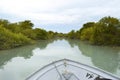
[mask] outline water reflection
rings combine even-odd
[[[43,49],[45,49],[46,48],[48,44],[52,43],[54,40],[48,40],[50,41],[47,40],[45,41],[40,41],[34,45],[31,45],[17,48],[13,49],[0,51],[0,68],[4,68],[2,67],[8,63],[6,62],[10,62],[12,58],[17,57],[23,57],[24,59],[28,59],[32,56],[33,56],[32,50],[38,47],[38,48]]]
[[[88,43],[78,41],[68,40],[68,41],[70,44],[72,48],[74,45],[78,46],[83,55],[90,57],[92,59],[92,63],[99,68],[103,69],[104,70],[108,71],[112,73],[116,73],[117,72],[117,68],[118,68],[120,62],[119,58],[119,54],[118,54],[120,50],[119,48],[106,47],[96,46],[89,45]]]
[[[51,40],[53,39],[49,40],[44,40],[38,41],[38,42],[35,47],[37,47],[41,49],[45,49],[46,48],[48,44],[52,43],[56,40]]]
[[[120,75],[120,68],[119,70],[120,64],[120,48],[116,49],[118,48],[103,47],[97,46],[92,46],[84,42],[81,42],[77,40],[48,40],[44,41],[40,41],[34,45],[31,45],[22,47],[9,50],[5,50],[1,51],[0,52],[0,79],[2,80],[6,80],[4,76],[6,76],[7,73],[11,78],[11,80],[22,80],[26,78],[32,72],[38,68],[42,67],[42,66],[47,64],[51,62],[52,61],[60,59],[66,58],[74,60],[90,65],[95,66],[110,72],[115,74]],[[12,79],[15,77],[16,75],[16,79]],[[2,79],[1,79],[1,77],[4,78]],[[15,74],[15,75],[13,74],[14,72]],[[10,69],[13,68],[12,70]],[[12,71],[12,75],[11,73]],[[22,67],[23,66],[25,67]]]

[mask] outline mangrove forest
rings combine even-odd
[[[76,39],[84,41],[88,41],[90,44],[97,45],[105,45],[120,46],[120,20],[116,18],[108,16],[109,17],[104,17],[97,22],[88,22],[84,24],[83,24],[82,28],[81,28],[78,30],[77,31],[73,30],[68,33],[60,33],[51,31],[47,31],[43,29],[39,28],[34,28],[33,29],[34,25],[30,20],[21,21],[21,22],[12,23],[7,20],[1,19],[0,20],[0,50],[4,49],[8,49],[17,47],[30,44],[33,44],[40,40],[47,40],[55,38],[63,38],[72,39]]]

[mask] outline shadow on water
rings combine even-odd
[[[117,69],[120,64],[118,63],[120,63],[119,56],[120,48],[105,47],[99,46],[94,46],[90,45],[87,43],[79,41],[72,40],[68,40],[68,41],[71,46],[71,47],[76,46],[78,46],[79,49],[82,53],[84,55],[91,58],[92,62],[96,67],[100,68],[109,72],[116,73]]]
[[[87,43],[76,40],[66,40],[64,41],[68,41],[70,46],[74,48],[74,46],[77,46],[80,51],[85,56],[90,57],[91,61],[92,61],[93,65],[97,67],[112,73],[116,73],[119,69],[120,70],[118,67],[120,66],[120,48],[104,47],[98,46],[94,46],[90,45]],[[30,45],[26,46],[13,49],[0,51],[0,68],[3,69],[5,65],[9,62],[11,62],[13,58],[19,57],[23,57],[25,59],[30,59],[34,54],[33,55],[33,50],[37,48],[43,49],[47,49],[45,48],[50,44],[54,43],[55,40],[47,40],[43,41],[40,41],[37,43],[33,45]],[[58,43],[56,43],[55,44],[59,46]]]
[[[48,40],[50,41],[46,40],[43,40],[45,41],[40,41],[37,43],[33,45],[30,45],[17,48],[8,50],[4,50],[0,51],[0,68],[3,68],[4,64],[5,65],[13,59],[13,58],[18,57],[23,57],[24,59],[28,59],[32,56],[33,56],[32,50],[36,48],[45,49],[46,48],[48,44],[52,43],[54,40]]]

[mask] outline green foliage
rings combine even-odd
[[[96,24],[94,28],[94,32],[93,30],[94,34],[92,36],[91,41],[93,44],[102,45],[120,45],[120,41],[119,43],[120,40],[119,35],[120,37],[119,33],[120,35],[119,31],[118,26],[120,23],[118,19],[117,18],[109,17],[105,17],[103,18],[98,22]]]
[[[54,38],[56,37],[54,36],[58,33],[54,33],[53,31],[48,31],[49,36],[48,37],[49,39]]]
[[[83,25],[83,27],[79,30],[75,32],[72,31],[67,35],[71,37],[68,38],[74,39],[72,38],[83,40],[88,41],[92,44],[99,45],[115,45],[120,46],[120,21],[119,19],[108,16],[109,17],[105,17],[101,19],[97,22],[96,23],[94,22],[89,22]]]
[[[36,32],[35,34],[34,30],[30,29],[24,29],[26,30],[22,30],[21,33],[23,34],[27,37],[34,40],[36,39]]]
[[[68,38],[73,39],[77,38],[75,36],[75,31],[73,29],[72,31],[68,33]]]
[[[32,24],[30,20],[26,20],[18,23],[20,28],[23,30],[26,29],[32,29],[33,25],[34,26],[33,22]]]
[[[20,34],[16,34],[8,30],[1,26],[0,27],[0,49],[7,49],[11,48],[16,47],[27,44],[32,43],[32,40],[28,38],[22,34],[18,33]]]
[[[52,38],[53,37],[49,37],[49,35],[52,36],[50,35],[54,36],[54,32],[53,31],[53,35],[48,33],[48,32],[42,29],[37,28],[35,29],[31,28],[33,27],[33,23],[30,22],[32,21],[27,20],[16,23],[10,23],[10,22],[6,20],[0,19],[0,49],[7,49],[16,47],[24,45],[33,43],[35,39],[36,40],[44,40]]]
[[[92,44],[99,45],[115,45],[120,46],[120,20],[116,18],[108,16],[101,19],[97,22],[90,22],[83,24],[83,26],[80,30],[76,31],[72,30],[72,31],[66,34],[60,33],[49,31],[47,32],[46,30],[38,28],[33,29],[34,24],[29,20],[27,20],[15,23],[11,23],[7,20],[0,19],[0,49],[7,49],[16,47],[24,45],[33,43],[35,39],[36,40],[43,40],[55,38],[67,38],[65,37],[72,39],[78,39],[86,41],[88,41]]]
[[[86,28],[85,30],[81,31],[81,35],[80,38],[82,40],[90,40],[91,36],[93,33],[93,27],[89,27],[91,28]]]
[[[8,27],[9,23],[9,21],[7,20],[0,19],[0,25],[4,27]]]
[[[36,39],[39,40],[44,40],[48,39],[48,34],[45,30],[37,28],[35,29],[34,30],[34,31],[36,35]]]

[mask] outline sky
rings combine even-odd
[[[115,17],[119,19],[120,17],[120,0],[0,0],[0,19],[6,19],[10,21],[11,22],[17,22],[27,20],[31,20],[32,23],[34,23],[34,28],[41,28],[46,30],[49,31],[49,30],[66,33],[72,30],[79,30],[82,26],[84,23],[89,22],[94,22],[98,21],[103,17],[108,16]]]

